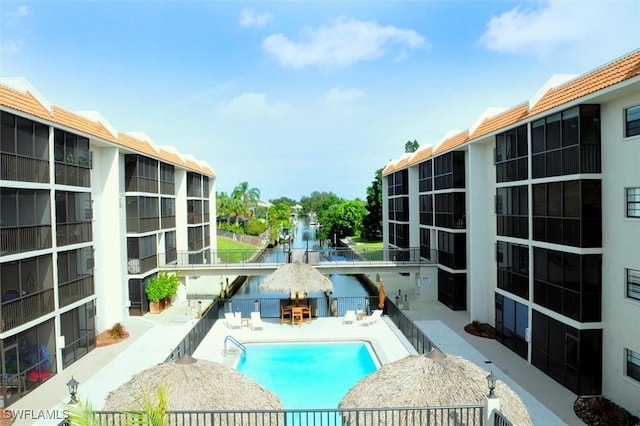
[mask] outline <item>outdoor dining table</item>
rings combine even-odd
[[[306,321],[311,321],[311,310],[309,306],[304,305],[296,306],[293,305],[288,307],[291,311],[291,324],[301,324]]]

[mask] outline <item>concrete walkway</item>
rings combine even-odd
[[[58,403],[69,400],[66,382],[73,376],[79,383],[79,397],[82,401],[89,399],[95,408],[102,408],[107,393],[121,385],[137,372],[162,362],[182,339],[196,321],[197,303],[179,302],[161,314],[129,318],[122,323],[130,334],[128,339],[115,345],[97,348],[8,408],[23,418],[16,420],[15,425],[59,425],[65,409]],[[409,305],[404,311],[444,352],[462,356],[471,360],[487,369],[487,360],[494,366],[493,373],[518,392],[529,410],[535,425],[583,425],[572,409],[576,396],[514,353],[496,341],[470,335],[462,329],[469,321],[468,312],[452,311],[435,301],[426,300],[426,294],[416,295],[414,286],[407,277],[390,273],[381,275],[389,297],[393,298],[399,291],[408,295]],[[338,326],[334,324],[327,329],[334,331]],[[202,306],[211,301],[204,300]],[[217,294],[219,290],[214,289],[213,294]]]

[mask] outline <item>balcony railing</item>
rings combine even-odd
[[[94,294],[94,280],[92,276],[87,276],[85,277],[81,277],[73,281],[70,281],[59,285],[58,291],[59,295],[59,303],[61,307],[65,306]]]
[[[139,259],[136,258],[128,259],[127,265],[129,274],[142,274],[146,272],[156,268],[158,264],[158,256],[154,254],[154,255]]]
[[[49,183],[49,161],[14,155],[5,153],[0,153],[0,180],[8,180],[26,182]]]
[[[57,162],[55,165],[55,183],[57,184],[84,187],[90,187],[90,168],[79,167],[75,165],[65,165],[67,164]]]
[[[49,248],[52,246],[51,229],[51,225],[44,225],[40,226],[17,227],[9,228],[0,228],[0,256],[10,254]]]
[[[75,244],[92,241],[92,226],[91,222],[76,222],[78,223],[57,224],[56,229],[57,245],[62,246],[71,244]]]
[[[162,216],[161,219],[161,228],[165,229],[170,228],[175,228],[176,224],[176,221],[175,216]]]
[[[160,225],[160,219],[158,215],[157,217],[145,218],[134,217],[132,218],[127,218],[126,222],[126,226],[127,232],[136,233],[143,233],[158,230]]]
[[[54,307],[54,293],[52,288],[38,292],[25,295],[9,301],[3,302],[1,306],[2,322],[2,332],[6,331],[21,325],[27,322],[38,318],[45,314],[53,311]]]

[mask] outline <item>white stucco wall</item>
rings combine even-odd
[[[495,315],[493,299],[496,286],[495,240],[496,236],[496,224],[494,211],[495,183],[495,168],[493,164],[493,138],[489,138],[489,142],[481,143],[477,142],[469,146],[466,159],[467,181],[466,207],[467,245],[467,302],[470,319],[493,324]]]
[[[97,304],[96,327],[98,332],[102,331],[121,321],[127,316],[128,288],[127,274],[126,219],[126,202],[124,194],[124,160],[118,149],[114,147],[102,147],[92,146],[93,156],[93,168],[91,172],[91,177],[93,208],[93,217],[94,265],[95,291],[97,298]]]
[[[626,218],[625,187],[640,187],[640,136],[629,138],[623,138],[625,108],[640,104],[640,91],[601,106],[602,138],[602,188],[603,238],[603,289],[602,318],[604,326],[603,337],[603,394],[610,399],[616,401],[636,415],[640,415],[640,383],[626,376],[626,348],[640,353],[640,328],[638,324],[640,317],[640,301],[626,298],[626,281],[625,270],[628,268],[640,270],[640,219]]]

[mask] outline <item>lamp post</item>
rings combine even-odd
[[[494,392],[496,384],[497,379],[493,374],[491,371],[490,373],[486,378],[489,391],[488,397],[491,398],[495,398],[496,396]]]
[[[70,399],[69,404],[74,404],[78,402],[77,397],[77,390],[79,383],[77,380],[75,380],[73,376],[72,377],[66,384],[70,395]]]

